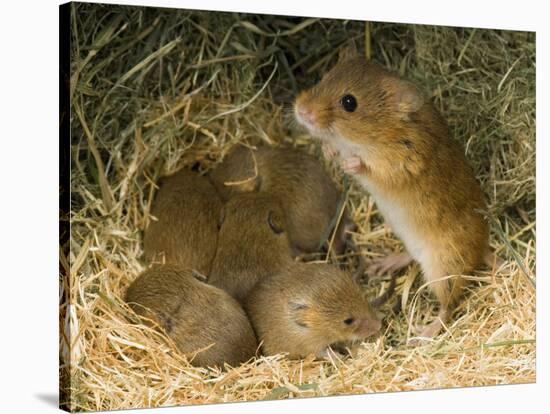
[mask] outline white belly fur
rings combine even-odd
[[[403,208],[397,200],[392,200],[382,196],[370,182],[365,178],[361,177],[357,177],[358,181],[373,197],[378,209],[386,221],[391,227],[393,231],[403,242],[407,251],[416,261],[420,263],[425,273],[431,273],[435,263],[433,263],[434,253],[433,248],[426,239],[422,237],[422,233],[418,230],[410,211]]]
[[[420,264],[425,274],[430,278],[439,276],[440,268],[437,263],[437,247],[430,244],[415,224],[414,219],[409,211],[403,208],[398,200],[394,200],[384,197],[377,190],[373,184],[369,182],[367,178],[359,176],[355,176],[356,180],[372,195],[379,210],[396,235],[402,240],[408,253]],[[368,165],[369,152],[364,145],[359,145],[339,136],[329,136],[327,139],[320,138],[330,144],[338,153],[339,159],[344,159],[355,156],[359,156]]]

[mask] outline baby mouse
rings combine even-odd
[[[481,266],[489,258],[488,227],[482,213],[486,208],[482,191],[460,145],[450,137],[448,126],[434,106],[415,85],[373,62],[368,61],[350,47],[341,52],[337,63],[314,87],[299,94],[294,105],[296,119],[323,143],[325,154],[339,156],[344,172],[351,174],[373,197],[380,211],[395,233],[403,241],[407,252],[388,257],[374,266],[380,270],[396,271],[414,260],[420,263],[425,278],[440,304],[438,318],[424,328],[420,336],[431,337],[436,336],[448,321],[464,287],[465,280],[455,275],[466,274]]]
[[[335,184],[318,159],[307,153],[293,148],[260,146],[255,150],[242,146],[238,146],[227,155],[223,161],[209,176],[223,198],[228,199],[234,194],[247,191],[258,191],[268,193],[278,197],[287,216],[288,233],[295,255],[319,252],[323,239],[329,235],[336,215],[339,214],[338,207],[342,196]],[[351,230],[353,226],[351,219],[345,211],[336,232],[334,239],[333,249],[336,254],[342,254],[346,246],[346,230]]]
[[[279,273],[259,282],[246,300],[245,307],[261,345],[264,354],[269,355],[285,352],[292,358],[302,358],[310,354],[320,358],[327,357],[327,348],[332,344],[350,341],[361,340],[378,332],[381,326],[379,319],[372,310],[359,285],[345,272],[330,264],[306,263],[296,262],[286,267]]]
[[[217,366],[222,367],[225,363],[234,366],[246,361],[255,355],[257,343],[253,330],[245,313],[239,304],[226,292],[195,279],[190,270],[173,264],[156,265],[140,274],[127,290],[125,299],[137,314],[152,320],[162,327],[173,340],[183,354],[191,354],[191,364],[198,366]]]
[[[181,169],[173,175],[161,178],[160,187],[153,201],[151,212],[158,220],[150,222],[144,233],[144,247],[145,257],[149,260],[160,259],[163,254],[166,263],[175,263],[194,270],[205,276],[209,274],[211,265],[216,251],[218,228],[218,220],[222,206],[222,202],[215,189],[207,178],[187,169]]]
[[[223,289],[239,301],[243,300],[256,283],[263,278],[278,272],[287,263],[292,261],[291,250],[287,230],[286,218],[283,210],[278,200],[269,194],[261,193],[243,193],[235,196],[228,201],[222,210],[218,243],[218,247],[213,261],[211,273],[208,282],[213,285]]]

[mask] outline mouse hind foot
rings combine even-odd
[[[437,318],[422,328],[417,336],[407,341],[407,344],[413,346],[417,346],[421,345],[427,341],[431,340],[437,336],[442,330],[450,319],[451,312],[449,308],[445,308],[439,311]]]
[[[425,338],[433,338],[439,334],[448,320],[449,319],[448,314],[448,310],[439,313],[438,317],[423,328],[418,336]]]
[[[385,257],[371,261],[366,270],[366,273],[369,277],[369,279],[376,279],[387,273],[393,274],[404,268],[410,264],[413,260],[411,256],[406,252],[402,252],[398,253],[393,253]]]
[[[422,338],[427,339],[431,339],[438,335],[450,320],[453,311],[462,293],[466,280],[460,276],[454,277],[440,276],[442,277],[425,277],[430,283],[430,289],[436,297],[440,305],[440,309],[438,313],[437,318],[423,328],[417,338],[408,342],[413,345],[418,344],[422,342]]]
[[[488,251],[484,256],[484,261],[485,265],[492,269],[493,268],[498,269],[503,266],[506,262],[506,261],[494,253],[495,252]]]

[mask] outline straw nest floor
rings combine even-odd
[[[60,247],[60,384],[63,408],[81,411],[285,398],[534,382],[535,375],[535,35],[529,33],[285,17],[78,4],[71,8],[71,181],[70,240]],[[423,284],[416,265],[401,274],[397,290],[402,296],[402,312],[391,311],[396,299],[383,308],[384,332],[378,339],[358,345],[352,357],[323,361],[286,359],[283,355],[258,358],[233,369],[219,370],[192,367],[165,335],[139,324],[122,299],[127,286],[147,266],[142,257],[142,231],[147,225],[157,178],[185,166],[198,165],[201,172],[213,168],[236,143],[298,146],[315,153],[320,149],[290,120],[290,103],[298,90],[309,85],[334,62],[338,48],[351,39],[376,60],[418,82],[427,91],[447,119],[455,138],[461,141],[486,194],[491,218],[491,245],[507,264],[468,276],[474,280],[446,333],[417,347],[405,344],[419,326],[435,314],[436,304]],[[371,198],[352,182],[346,199],[358,228],[352,237],[366,261],[403,247],[380,217]],[[373,296],[383,290],[387,280],[365,286]],[[326,165],[342,187],[343,177],[334,166]],[[354,263],[352,252],[331,262]]]

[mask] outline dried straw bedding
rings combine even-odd
[[[527,33],[342,21],[149,9],[80,4],[72,6],[71,227],[70,242],[61,247],[60,304],[60,383],[63,407],[82,411],[374,392],[534,382],[535,376],[535,162],[534,35]],[[164,334],[140,324],[122,299],[127,287],[147,265],[142,258],[142,231],[146,227],[158,177],[197,163],[202,173],[214,167],[235,144],[293,145],[318,154],[320,149],[287,117],[292,96],[332,63],[337,48],[351,37],[363,48],[365,36],[371,38],[368,54],[422,84],[448,120],[455,137],[461,141],[485,191],[492,219],[491,244],[506,263],[502,268],[477,272],[465,298],[445,333],[421,346],[406,346],[406,339],[436,311],[436,303],[423,284],[416,264],[399,277],[397,291],[402,295],[402,313],[392,313],[393,302],[383,307],[384,333],[374,341],[361,343],[348,358],[289,360],[282,355],[256,358],[240,366],[223,370],[193,367]],[[352,237],[366,260],[401,248],[367,194],[351,182],[346,202],[358,227]],[[386,280],[364,286],[372,296],[379,293],[388,285]],[[330,261],[353,265],[352,252]],[[343,188],[342,174],[328,164],[336,182]]]

